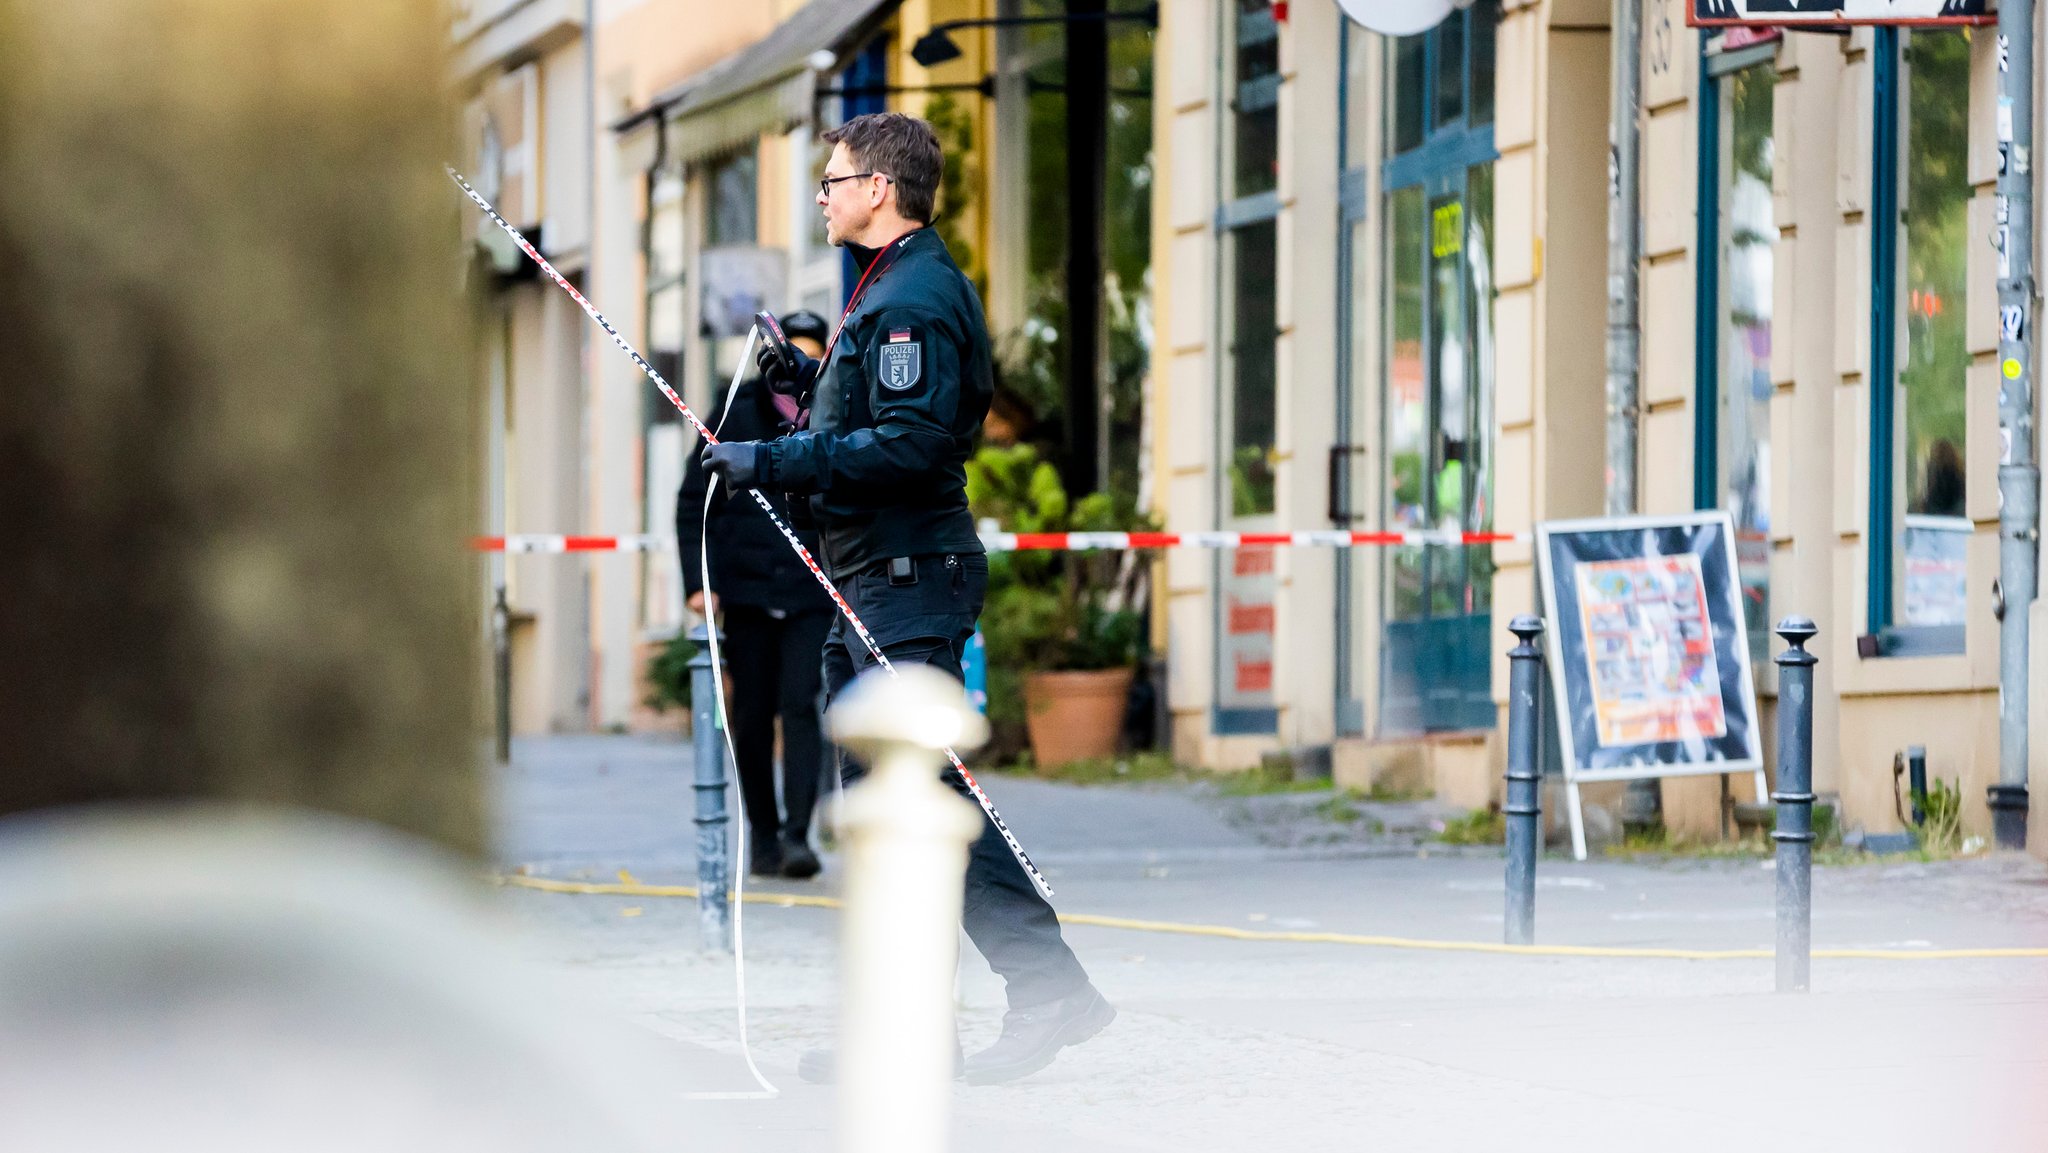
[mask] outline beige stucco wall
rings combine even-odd
[[[1892,828],[1891,758],[1905,744],[1927,744],[1933,773],[1962,783],[1968,827],[1985,829],[1984,787],[1996,779],[1996,631],[1988,595],[1996,569],[1995,281],[1988,245],[1994,172],[1992,36],[1977,36],[1972,87],[1969,442],[1972,607],[1963,656],[1858,660],[1855,637],[1863,630],[1868,469],[1870,32],[1848,36],[1790,35],[1776,48],[1775,292],[1770,409],[1773,475],[1771,616],[1809,614],[1821,629],[1815,733],[1817,789],[1841,797],[1847,822],[1876,831]],[[1603,504],[1608,6],[1598,0],[1508,0],[1498,32],[1496,78],[1496,527],[1525,532],[1544,519],[1599,514]],[[1160,36],[1160,366],[1154,407],[1165,520],[1178,532],[1217,527],[1214,440],[1216,394],[1217,6],[1169,5]],[[1684,0],[1647,0],[1644,31],[1641,477],[1644,512],[1683,512],[1692,508],[1697,240],[1698,32],[1683,27]],[[1282,30],[1280,526],[1319,527],[1335,353],[1335,170],[1321,130],[1335,118],[1338,23],[1326,5],[1296,5]],[[1247,762],[1271,744],[1322,743],[1331,732],[1327,562],[1308,550],[1286,554],[1278,651],[1281,733],[1269,743],[1209,735],[1214,656],[1213,558],[1184,549],[1169,556],[1165,624],[1177,756],[1220,767]],[[1356,345],[1365,363],[1356,378],[1366,508],[1377,507],[1379,378],[1376,312],[1368,311]],[[1680,833],[1708,837],[1720,828],[1721,781],[1698,777],[1664,782],[1667,819]],[[1496,549],[1495,621],[1535,605],[1529,547]],[[1373,725],[1377,564],[1360,565],[1358,677]],[[1769,758],[1776,670],[1758,669]],[[1378,225],[1358,257],[1367,272],[1353,289],[1376,288]],[[1496,698],[1505,698],[1505,633],[1494,654]],[[1732,781],[1731,792],[1747,800],[1750,782]]]

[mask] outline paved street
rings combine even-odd
[[[956,1090],[956,1147],[984,1150],[1236,1150],[1267,1145],[1408,1148],[1653,1149],[1792,1148],[2035,1150],[2048,1142],[2048,960],[1815,961],[1812,996],[1773,997],[1771,962],[1525,957],[1208,937],[1070,925],[1067,937],[1122,1015],[1103,1035],[1021,1084]],[[1077,787],[1000,775],[983,781],[1057,890],[1061,911],[1262,930],[1314,930],[1456,942],[1500,940],[1502,871],[1497,850],[1418,846],[1428,805],[1366,806],[1365,819],[1339,823],[1316,810],[1317,795],[1233,799],[1187,784]],[[832,1095],[795,1079],[797,1055],[829,1040],[836,999],[833,910],[747,905],[747,975],[754,1056],[783,1093],[776,1101],[688,1099],[754,1088],[739,1055],[731,959],[700,951],[693,901],[505,890],[539,956],[562,967],[602,1005],[659,1036],[675,1065],[677,1149],[820,1150],[831,1148]],[[689,884],[695,871],[687,745],[614,736],[521,741],[501,782],[500,861],[537,877]],[[1539,869],[1539,942],[1720,949],[1769,947],[1773,877],[1762,861],[1574,862],[1549,857]],[[2048,945],[2048,869],[2027,860],[1827,868],[1816,875],[1815,946],[1927,950]],[[970,1051],[994,1037],[1002,1011],[1001,986],[967,948],[960,985],[962,1031]],[[818,883],[762,885],[769,891],[834,894],[837,859]]]

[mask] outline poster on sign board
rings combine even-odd
[[[1751,773],[1758,801],[1766,800],[1761,735],[1732,518],[1726,512],[1544,523],[1537,528],[1539,581],[1547,623],[1546,654],[1552,682],[1575,856],[1586,856],[1579,786],[1587,782],[1704,774]]]
[[[1586,781],[1749,770],[1761,767],[1762,755],[1747,628],[1742,610],[1732,522],[1725,513],[1712,512],[1665,518],[1628,518],[1548,523],[1538,528],[1542,591],[1550,626],[1549,652],[1567,778]]]

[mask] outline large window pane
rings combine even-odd
[[[1471,44],[1468,52],[1471,63],[1470,86],[1471,91],[1468,121],[1474,127],[1491,124],[1494,120],[1496,35],[1499,14],[1495,0],[1483,0],[1470,10],[1469,17]]]
[[[713,162],[707,173],[709,200],[707,215],[707,246],[750,245],[756,242],[758,205],[756,153],[750,150]]]
[[[1242,197],[1270,191],[1277,187],[1279,59],[1277,27],[1267,0],[1238,0],[1232,96],[1234,155],[1232,197]]]
[[[1392,128],[1390,153],[1400,153],[1419,146],[1425,134],[1425,95],[1427,82],[1426,61],[1427,33],[1395,39],[1391,45],[1392,75],[1388,91]]]
[[[1765,62],[1731,74],[1719,81],[1722,118],[1720,203],[1723,226],[1717,430],[1718,490],[1721,507],[1731,515],[1736,530],[1738,567],[1753,664],[1768,656],[1769,622],[1768,606],[1771,458],[1770,431],[1773,258],[1777,235],[1772,202],[1774,67]]]
[[[1465,42],[1466,13],[1454,12],[1441,23],[1436,30],[1434,93],[1434,113],[1429,127],[1432,131],[1461,118],[1464,111]]]
[[[1368,86],[1368,62],[1379,49],[1379,37],[1354,21],[1345,20],[1346,47],[1345,58],[1346,106],[1345,165],[1356,169],[1377,159],[1367,151],[1371,136],[1368,118],[1375,108],[1374,94]]]
[[[1898,313],[1903,327],[1894,417],[1899,440],[1894,458],[1894,492],[1901,523],[1895,525],[1894,623],[1911,625],[1955,625],[1964,620],[1964,553],[1971,526],[1965,512],[1967,347],[1964,333],[1968,182],[1967,166],[1970,34],[1968,28],[1904,32],[1904,119],[1901,144],[1904,190]]]
[[[1466,366],[1470,415],[1463,454],[1466,474],[1466,503],[1460,522],[1464,531],[1483,532],[1493,529],[1491,496],[1494,423],[1492,378],[1494,359],[1493,326],[1494,289],[1491,245],[1493,233],[1493,173],[1491,163],[1468,169],[1463,260],[1467,340]],[[1465,613],[1487,612],[1491,605],[1492,545],[1479,545],[1466,548],[1467,581]]]
[[[1268,221],[1237,228],[1231,235],[1231,445],[1230,474],[1231,512],[1236,517],[1260,515],[1274,512],[1275,380],[1275,346],[1276,336],[1275,283],[1276,236],[1274,222]]]
[[[1386,528],[1398,531],[1424,528],[1428,518],[1423,477],[1428,464],[1426,381],[1423,360],[1423,264],[1425,232],[1422,189],[1412,187],[1399,190],[1388,197],[1388,322],[1385,408],[1387,477]],[[1390,548],[1389,607],[1394,619],[1409,619],[1420,615],[1422,590],[1422,548],[1405,547]]]

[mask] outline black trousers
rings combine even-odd
[[[963,925],[971,941],[1006,983],[1009,1006],[1020,1009],[1064,998],[1087,984],[1087,975],[1063,939],[1056,915],[985,815],[981,833],[971,847],[965,879]],[[986,592],[987,560],[985,555],[917,557],[914,585],[891,585],[885,563],[840,580],[839,588],[893,664],[926,663],[962,679],[961,657],[974,629]],[[824,652],[824,679],[828,702],[877,662],[844,618],[836,615]],[[865,774],[866,768],[842,751],[839,760],[842,780],[850,784]],[[973,797],[950,768],[944,777],[963,797]]]
[[[826,766],[820,716],[821,671],[817,654],[831,627],[834,611],[795,612],[778,619],[764,608],[728,604],[724,607],[722,652],[732,683],[728,701],[738,773],[753,845],[769,845],[779,835],[791,841],[806,840]],[[775,721],[782,721],[783,763],[780,813],[778,809],[774,759]]]

